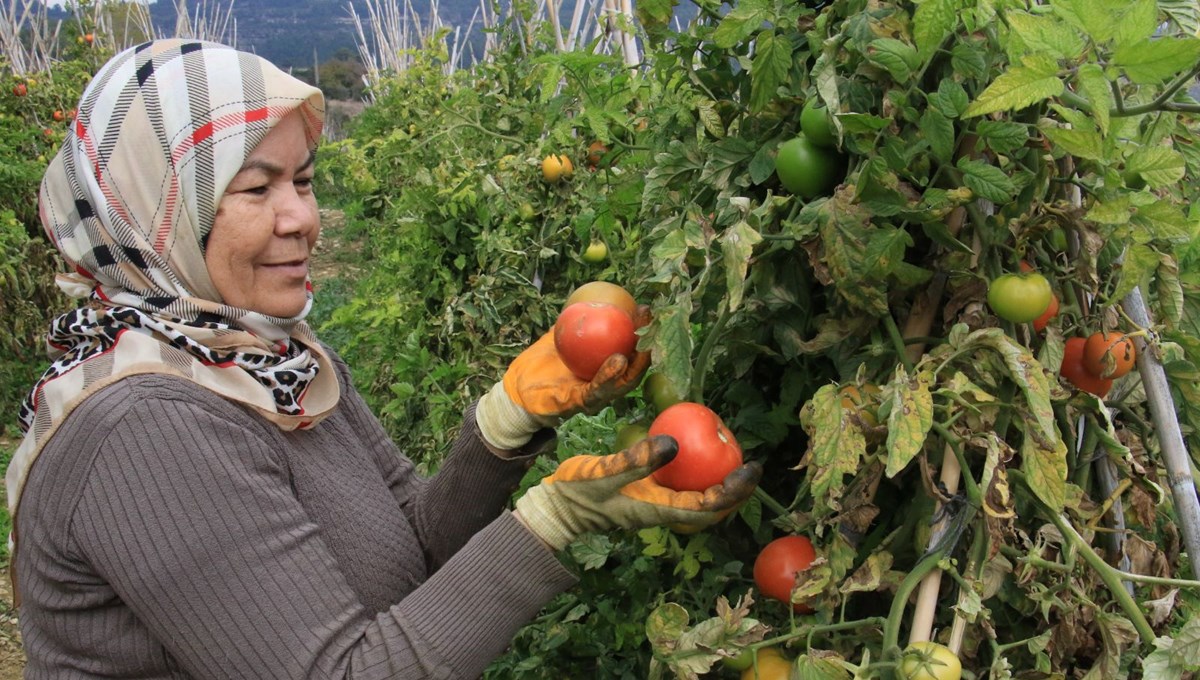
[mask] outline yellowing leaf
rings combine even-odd
[[[1027,426],[1025,436],[1021,447],[1022,467],[1028,487],[1056,514],[1064,509],[1066,502],[1067,451],[1064,443],[1059,438],[1050,448],[1040,445],[1035,437],[1029,435],[1032,428]]]
[[[1051,57],[1044,55],[1028,55],[1021,60],[1021,65],[1014,66],[994,80],[967,109],[963,117],[972,117],[1003,110],[1018,110],[1051,97],[1062,94],[1065,85],[1058,75],[1058,65]]]
[[[934,380],[932,372],[922,371],[910,379],[902,365],[898,366],[890,387],[894,402],[888,420],[887,450],[888,454],[885,474],[890,478],[901,472],[922,449],[933,421],[933,404],[930,386]]]

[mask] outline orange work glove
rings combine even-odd
[[[625,451],[607,456],[575,456],[563,462],[555,473],[545,478],[517,501],[515,514],[532,532],[557,551],[583,533],[622,528],[631,529],[674,524],[706,526],[724,517],[752,494],[762,473],[761,465],[756,462],[742,465],[731,472],[722,483],[703,491],[674,491],[655,482],[649,473],[674,459],[677,452],[675,440],[669,436],[661,435],[642,440]]]
[[[504,450],[516,449],[528,441],[534,432],[544,427],[553,427],[566,418],[579,412],[595,413],[612,401],[636,387],[650,363],[650,352],[637,352],[631,361],[622,354],[611,355],[589,382],[574,375],[562,361],[555,347],[553,329],[524,351],[510,364],[502,380],[480,399],[476,412],[476,418],[484,438],[493,447]],[[649,306],[641,305],[635,312],[635,328],[641,328],[650,322]]]

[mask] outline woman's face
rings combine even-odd
[[[208,239],[205,260],[210,277],[225,304],[268,315],[286,318],[300,314],[307,302],[307,282],[309,255],[318,238],[320,227],[317,203],[312,188],[314,152],[307,142],[303,120],[298,111],[290,114],[271,129],[249,156],[238,173],[228,185],[219,204],[213,228]]]

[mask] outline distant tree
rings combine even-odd
[[[366,71],[364,67],[357,59],[336,57],[321,64],[319,68],[319,85],[328,99],[348,100],[361,98],[364,88],[362,77]]]

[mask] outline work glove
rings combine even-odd
[[[761,465],[756,462],[742,465],[731,472],[722,483],[703,491],[674,491],[655,482],[649,473],[671,461],[677,453],[677,443],[670,436],[661,435],[642,440],[625,451],[605,456],[575,456],[563,462],[553,474],[545,478],[516,502],[516,514],[531,531],[555,550],[560,550],[584,532],[600,532],[617,528],[634,529],[663,525],[686,525],[692,529],[707,526],[726,516],[753,493],[762,472]]]
[[[537,430],[547,427],[555,427],[563,420],[577,413],[595,413],[612,401],[636,387],[650,363],[650,352],[636,352],[632,360],[620,354],[610,355],[590,381],[580,379],[564,364],[555,347],[553,328],[511,362],[502,380],[480,399],[476,412],[476,418],[485,442],[500,450],[513,450],[525,444]],[[634,322],[636,329],[647,325],[650,320],[649,306],[641,305],[635,312]]]

